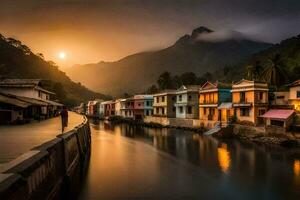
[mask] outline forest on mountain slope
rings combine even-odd
[[[92,99],[98,98],[105,99],[109,98],[108,96],[98,93],[92,91],[88,89],[79,83],[73,82],[65,73],[61,71],[55,63],[51,61],[45,61],[45,60],[42,54],[34,54],[28,47],[17,40],[12,38],[6,38],[0,34],[0,78],[9,78],[32,79],[41,79],[46,80],[47,84],[45,88],[56,93],[56,98],[66,105],[73,106],[78,105],[82,101],[86,101]]]

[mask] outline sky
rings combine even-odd
[[[64,67],[80,64],[93,63],[104,61],[115,61],[134,53],[154,50],[166,47],[172,44],[182,35],[189,34],[197,27],[204,26],[216,31],[233,30],[241,32],[256,39],[273,43],[277,43],[286,38],[300,34],[300,0],[295,0],[0,0],[0,33],[7,37],[13,37],[20,40],[28,46],[36,53],[42,53],[47,60],[51,60]],[[59,56],[65,53],[65,57]]]

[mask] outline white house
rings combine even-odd
[[[200,86],[196,85],[182,85],[176,92],[176,101],[175,105],[176,109],[176,118],[192,119],[196,119],[199,118],[199,92]]]

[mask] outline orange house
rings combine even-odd
[[[251,123],[256,126],[264,121],[258,117],[261,116],[267,111],[268,107],[268,91],[269,91],[267,83],[259,82],[255,81],[251,81],[243,79],[239,83],[233,84],[231,92],[232,92],[232,101],[234,109],[234,114],[237,120],[238,121],[242,121]]]
[[[216,83],[206,82],[201,88],[199,92],[199,117],[201,126],[211,128],[216,125],[217,122],[221,120],[221,115],[222,111],[219,108],[220,105],[225,102],[231,102],[231,91],[230,93],[231,86],[232,85],[228,84],[217,82]]]

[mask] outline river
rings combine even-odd
[[[212,137],[203,136],[193,132],[173,129],[159,129],[135,127],[123,124],[117,125],[101,122],[91,122],[92,144],[91,156],[86,178],[83,182],[79,199],[201,199],[300,199],[300,154],[298,149],[291,149],[246,143],[235,140],[219,140]]]

